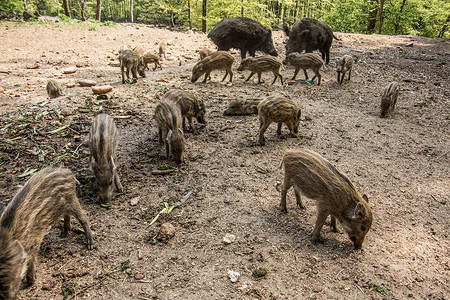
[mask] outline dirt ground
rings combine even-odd
[[[49,229],[39,251],[36,284],[19,292],[19,299],[161,299],[446,299],[450,296],[449,189],[450,44],[448,40],[409,36],[388,36],[335,33],[341,40],[333,42],[330,65],[324,68],[321,86],[304,83],[301,71],[295,83],[282,86],[279,81],[272,85],[272,73],[263,73],[265,83],[243,82],[250,71],[236,72],[241,55],[236,51],[235,76],[232,84],[220,82],[224,71],[214,71],[211,82],[190,84],[191,71],[198,58],[197,49],[212,46],[205,34],[173,31],[151,26],[128,24],[106,27],[99,24],[35,23],[0,22],[0,110],[0,202],[6,205],[34,171],[45,166],[62,164],[74,171],[80,183],[79,199],[87,213],[96,236],[96,249],[88,251],[79,224],[72,220],[75,230],[66,238],[59,238],[62,222]],[[284,176],[278,165],[285,150],[300,147],[312,149],[327,158],[353,181],[359,192],[369,195],[374,221],[361,250],[355,250],[342,229],[336,234],[326,225],[322,231],[323,243],[312,244],[308,238],[316,219],[314,200],[305,199],[306,209],[296,208],[292,190],[288,194],[288,214],[278,211],[280,194],[274,187]],[[187,128],[185,163],[179,166],[164,157],[164,149],[159,146],[153,112],[159,98],[172,87],[189,90],[206,103],[207,122],[196,135]],[[101,111],[114,116],[120,133],[118,152],[119,171],[125,191],[115,196],[110,208],[99,206],[93,176],[89,168],[89,149],[86,141],[92,119]],[[267,129],[265,147],[257,144],[258,119],[256,115],[224,117],[222,113],[232,99],[262,98],[276,94],[290,96],[303,111],[298,138],[289,137],[286,126],[277,137],[275,123]],[[155,51],[162,40],[167,41],[167,59],[160,69],[147,71],[147,77],[134,84],[121,84],[117,53],[122,44],[139,45]],[[401,90],[394,114],[386,119],[378,117],[382,89],[391,81],[399,81]],[[336,83],[335,58],[351,53],[356,61],[351,79],[340,86]],[[114,86],[107,100],[98,100],[90,88],[77,85],[79,79],[91,79]],[[56,79],[65,85],[65,97],[48,100],[45,87],[48,79]],[[173,238],[161,241],[156,239],[162,223],[171,223],[176,230]],[[157,213],[188,195],[187,200],[169,213],[162,213],[154,225],[149,225]],[[274,42],[283,60],[285,37],[282,32],[274,32]],[[176,171],[166,175],[152,175],[159,168],[175,167]],[[259,279],[252,275],[257,268],[267,268],[267,274]],[[63,74],[62,69],[78,65],[76,74]],[[293,69],[285,66],[282,73],[287,80],[292,77]],[[231,282],[227,271],[239,272],[238,282]],[[223,237],[231,233],[237,238],[230,244],[224,244]]]

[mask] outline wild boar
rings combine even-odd
[[[45,168],[32,176],[18,192],[5,209],[0,217],[0,295],[2,299],[14,299],[19,289],[21,280],[25,276],[27,286],[34,285],[36,273],[36,259],[41,243],[48,228],[58,222],[60,217],[64,216],[64,223],[62,236],[66,236],[70,230],[70,215],[74,216],[82,225],[87,241],[87,249],[93,249],[93,236],[87,216],[81,207],[76,194],[76,186],[78,182],[70,170],[62,168]]]
[[[238,71],[248,70],[252,71],[246,81],[248,81],[256,72],[258,75],[258,83],[261,83],[261,73],[271,71],[275,76],[272,83],[273,85],[279,76],[282,86],[283,84],[283,78],[280,72],[282,65],[281,61],[276,58],[269,56],[265,56],[261,57],[255,58],[250,57],[244,58],[238,68]]]
[[[265,141],[264,134],[268,127],[272,122],[278,123],[277,134],[281,136],[281,127],[283,122],[287,126],[290,132],[292,137],[296,137],[296,133],[298,133],[298,128],[300,120],[301,115],[301,111],[294,102],[290,99],[280,96],[269,96],[261,102],[258,106],[258,117],[260,122],[259,137],[259,141],[260,145],[264,145]]]
[[[116,151],[118,143],[118,132],[113,118],[106,114],[99,114],[94,120],[90,129],[89,140],[89,144],[91,155],[91,165],[99,191],[100,203],[109,203],[112,199],[114,188],[119,192],[124,191],[117,171],[117,162]]]
[[[198,132],[193,123],[193,117],[195,117],[200,124],[206,124],[205,116],[206,110],[205,106],[203,101],[198,99],[195,95],[189,92],[177,89],[174,89],[167,92],[163,97],[161,101],[164,101],[179,109],[182,117],[183,129],[185,129],[185,119],[187,118],[191,129],[194,133]]]
[[[336,218],[341,223],[345,231],[357,249],[361,248],[365,237],[372,224],[372,213],[366,195],[360,196],[352,182],[343,174],[339,171],[327,160],[317,153],[307,149],[302,148],[298,149],[287,150],[282,159],[281,166],[284,166],[284,179],[282,187],[280,208],[283,212],[287,212],[286,203],[286,194],[289,188],[293,186],[298,206],[303,207],[301,196],[302,194],[307,197],[316,201],[317,205],[317,218],[315,227],[311,235],[311,239],[313,243],[319,241],[321,229],[328,215],[332,218],[331,225],[336,232]]]
[[[399,84],[396,82],[392,82],[385,88],[382,95],[381,106],[380,116],[383,117],[393,112],[394,109],[396,104],[400,88],[399,89]]]
[[[51,79],[49,80],[48,81],[46,87],[47,93],[50,99],[51,98],[55,98],[63,95],[63,91],[61,83],[58,82],[58,81]]]
[[[214,53],[210,50],[208,49],[203,49],[199,50],[200,61],[201,60],[208,56],[212,53]]]
[[[123,50],[119,55],[119,59],[121,70],[122,78],[122,82],[124,85],[125,81],[125,67],[126,69],[126,73],[127,79],[130,79],[130,70],[134,79],[137,79],[137,74],[141,75],[139,76],[145,77],[145,69],[142,63],[142,60],[140,60],[138,54],[131,50]]]
[[[318,86],[321,82],[321,78],[320,69],[324,63],[322,59],[316,54],[310,53],[291,53],[286,57],[285,64],[287,65],[291,65],[295,67],[295,71],[292,80],[296,80],[295,79],[300,69],[303,69],[305,76],[306,80],[308,80],[307,69],[312,69],[315,75],[312,79],[313,80],[318,76]]]
[[[210,73],[214,70],[226,70],[226,73],[222,80],[223,82],[229,73],[230,77],[230,82],[232,82],[233,73],[232,70],[232,66],[235,60],[235,59],[230,53],[223,51],[218,51],[211,54],[200,61],[194,65],[192,72],[192,76],[191,81],[193,83],[197,81],[204,73],[205,77],[202,83],[206,83],[207,78],[210,77]]]
[[[158,66],[162,71],[162,67],[160,63],[160,59],[158,55],[150,53],[148,51],[144,53],[141,58],[142,62],[140,63],[148,70],[149,70],[148,65],[150,63],[154,63],[155,65],[153,69],[154,72]]]
[[[350,55],[345,54],[343,57],[339,58],[336,64],[337,76],[337,80],[339,84],[342,84],[345,76],[346,72],[348,72],[348,80],[350,80],[353,64],[353,57]]]
[[[160,60],[161,58],[164,62],[166,59],[166,42],[164,41],[160,43],[159,48],[159,54]]]
[[[208,36],[212,41],[213,43],[217,45],[219,51],[227,51],[233,48],[240,49],[241,57],[243,59],[245,58],[247,52],[254,57],[257,50],[273,56],[279,56],[273,44],[271,30],[266,28],[259,23],[251,19],[244,17],[236,17],[234,18],[230,18],[224,19],[217,23],[213,29],[209,32]]]
[[[164,144],[166,149],[166,157],[168,158],[171,153],[177,163],[183,163],[183,155],[185,148],[185,140],[182,128],[181,121],[181,113],[179,109],[164,101],[159,101],[155,109],[154,117],[157,123],[158,129],[158,140],[160,145]]]
[[[322,59],[329,63],[329,51],[331,47],[333,38],[337,39],[334,35],[332,30],[327,23],[313,18],[306,17],[296,21],[290,30],[287,26],[282,27],[289,38],[286,47],[286,56],[293,52],[296,52],[300,53],[305,50],[308,53],[318,49],[322,55]]]
[[[248,99],[244,100],[232,100],[229,105],[227,109],[224,111],[223,115],[242,115],[257,114],[258,112],[258,106],[261,101],[261,99]]]

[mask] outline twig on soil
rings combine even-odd
[[[154,170],[151,172],[153,176],[154,175],[166,175],[172,173],[174,173],[178,171],[178,169],[170,169],[166,170]]]
[[[127,116],[113,116],[114,119],[128,119],[132,117],[129,115],[125,115]]]
[[[355,284],[356,287],[364,294],[366,294],[359,286]]]
[[[72,124],[68,124],[52,131],[46,133],[49,134],[54,134],[64,130],[65,129],[67,128]]]
[[[434,195],[431,194],[432,199],[436,201],[441,204],[445,205],[446,203],[446,201],[444,200],[440,200],[436,199]]]

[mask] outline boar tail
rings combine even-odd
[[[284,164],[285,153],[284,155],[283,153],[283,156],[278,166],[279,169],[282,169]]]

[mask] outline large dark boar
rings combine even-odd
[[[118,175],[116,167],[117,159],[116,154],[116,150],[118,142],[118,132],[113,118],[106,114],[99,114],[94,120],[90,129],[89,142],[91,157],[91,164],[96,180],[99,191],[100,201],[102,203],[109,203],[111,200],[113,195],[114,187],[120,192],[122,192],[123,188]]]
[[[316,243],[320,237],[320,232],[328,215],[331,215],[331,225],[336,232],[336,219],[338,219],[356,248],[361,248],[364,239],[372,224],[372,213],[366,196],[361,197],[353,184],[345,175],[340,172],[327,160],[314,151],[303,149],[294,149],[286,151],[283,157],[281,165],[284,166],[284,180],[282,188],[281,197],[280,208],[283,212],[287,212],[286,203],[286,194],[290,187],[294,187],[297,205],[303,208],[303,204],[301,198],[301,194],[317,202],[317,218],[315,227],[311,235],[312,242]]]
[[[157,105],[155,109],[154,118],[156,120],[158,128],[158,139],[160,145],[165,144],[166,152],[167,159],[171,153],[177,163],[183,163],[183,155],[185,148],[185,140],[181,122],[181,113],[178,107],[174,107],[170,104],[164,101],[160,101]]]
[[[168,91],[163,97],[162,100],[174,105],[180,110],[183,121],[183,129],[185,129],[185,118],[187,118],[191,129],[195,134],[197,131],[193,124],[193,118],[195,117],[200,124],[206,124],[205,116],[206,110],[203,100],[198,100],[196,96],[189,92],[177,89]]]
[[[218,48],[218,50],[222,50],[227,51],[231,48],[240,49],[242,59],[246,57],[246,52],[248,51],[250,55],[254,57],[257,50],[273,56],[279,56],[273,44],[272,37],[272,32],[254,20],[244,17],[236,17],[234,18],[228,18],[221,21],[209,32],[208,36]]]
[[[211,79],[210,75],[213,70],[224,70],[226,71],[225,75],[222,80],[223,82],[228,74],[230,78],[229,82],[232,82],[233,73],[232,70],[232,66],[235,60],[234,56],[229,53],[225,51],[218,51],[209,55],[194,65],[192,72],[191,82],[193,83],[197,81],[204,73],[205,75],[203,82],[204,84],[208,78]]]
[[[284,31],[289,37],[286,47],[286,56],[293,52],[297,52],[301,53],[304,49],[307,53],[318,49],[322,55],[322,59],[325,60],[327,65],[329,62],[329,50],[330,50],[333,38],[337,39],[334,35],[332,30],[327,23],[316,19],[307,17],[308,18],[303,18],[294,23],[294,24],[290,30],[287,26],[283,26]]]
[[[82,224],[87,241],[88,250],[93,248],[93,237],[87,217],[80,204],[76,195],[76,186],[78,182],[70,170],[62,168],[45,168],[31,177],[19,191],[0,216],[0,299],[14,299],[24,275],[28,286],[34,284],[36,271],[36,257],[43,239],[48,227],[58,222],[59,217],[64,216],[64,224],[62,236],[66,236],[70,229],[70,215],[74,216]]]

